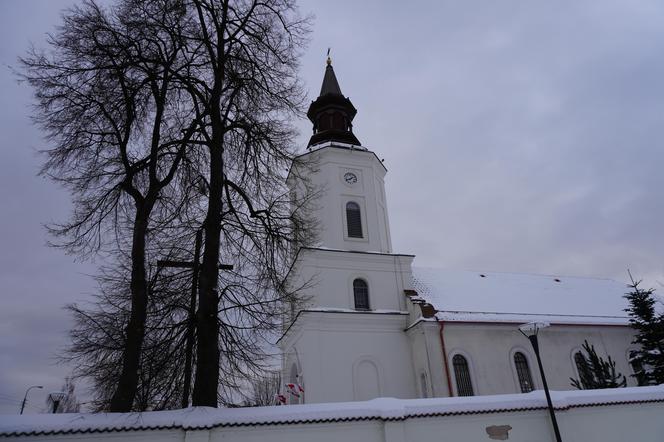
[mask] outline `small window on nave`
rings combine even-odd
[[[648,380],[645,374],[645,370],[644,370],[642,362],[638,359],[634,359],[634,354],[630,352],[630,357],[628,361],[631,367],[637,382],[637,386],[643,386],[648,385]]]
[[[586,372],[587,367],[587,363],[583,355],[580,351],[575,352],[573,357],[577,372],[579,376],[580,381],[583,388],[589,388],[583,378],[581,378],[581,374]]]
[[[521,393],[527,393],[534,390],[532,378],[527,359],[524,354],[520,352],[516,352],[514,355],[514,362],[520,387]]]
[[[574,361],[577,369],[579,373],[583,372],[583,371],[585,367],[586,363],[585,359],[583,355],[580,351],[577,351],[574,355]]]
[[[453,366],[457,388],[457,392],[458,396],[473,396],[474,394],[468,362],[466,358],[460,354],[456,354],[453,358]]]
[[[369,310],[369,301],[368,284],[364,280],[357,278],[353,282],[354,308],[358,310]]]
[[[348,237],[353,238],[363,238],[361,214],[360,206],[355,202],[350,201],[346,205],[346,213],[347,229]]]

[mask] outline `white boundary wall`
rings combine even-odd
[[[0,438],[27,441],[168,441],[195,442],[230,441],[235,442],[284,441],[348,442],[352,441],[375,442],[450,441],[456,442],[494,440],[554,442],[543,391],[536,391],[529,394],[401,400],[384,398],[363,402],[316,404],[310,405],[232,409],[216,409],[201,407],[173,411],[118,414],[0,415]],[[660,386],[588,391],[552,392],[562,438],[566,442],[622,442],[626,441],[657,442],[664,440],[664,385]]]

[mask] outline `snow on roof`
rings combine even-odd
[[[450,321],[485,322],[529,322],[535,320],[559,324],[594,324],[623,325],[628,324],[627,314],[624,310],[628,305],[623,296],[628,290],[627,285],[608,279],[490,272],[485,273],[421,267],[413,267],[414,287],[420,296],[436,308],[438,319]]]
[[[137,413],[63,414],[0,415],[0,436],[41,435],[166,429],[177,430],[192,430],[224,427],[358,421],[371,420],[393,421],[421,417],[462,415],[545,409],[546,401],[543,391],[539,390],[525,394],[419,399],[380,398],[363,402],[331,403],[229,409],[221,408],[197,407],[178,410]],[[664,402],[664,385],[649,387],[638,387],[596,390],[564,391],[551,391],[553,406],[558,410],[601,405],[658,402]]]

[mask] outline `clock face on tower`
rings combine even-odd
[[[354,173],[348,172],[344,174],[344,181],[349,184],[356,184],[358,180],[357,176]]]

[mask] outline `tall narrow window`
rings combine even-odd
[[[588,388],[588,386],[584,379],[583,374],[587,372],[586,367],[587,369],[587,363],[583,355],[579,350],[574,355],[574,362],[576,366],[577,372],[579,375],[579,379],[583,388]]]
[[[368,284],[364,280],[360,279],[355,279],[353,282],[353,287],[354,301],[355,309],[362,310],[369,310],[369,303]]]
[[[468,363],[465,357],[459,354],[458,354],[453,357],[453,366],[457,388],[458,396],[473,396],[474,394]]]
[[[514,355],[514,361],[517,373],[519,383],[520,387],[522,393],[527,393],[533,390],[533,385],[531,373],[529,367],[528,362],[524,354],[520,352],[516,352]]]
[[[361,215],[360,206],[356,203],[351,201],[346,204],[346,216],[348,233],[348,237],[355,238],[363,238]]]
[[[637,386],[643,386],[648,385],[648,382],[642,362],[638,359],[634,359],[635,355],[634,352],[630,352],[630,356],[629,363],[632,368],[635,377],[637,381]]]
[[[586,362],[583,354],[579,351],[574,354],[574,360],[577,370],[579,374],[583,372],[586,364]]]

